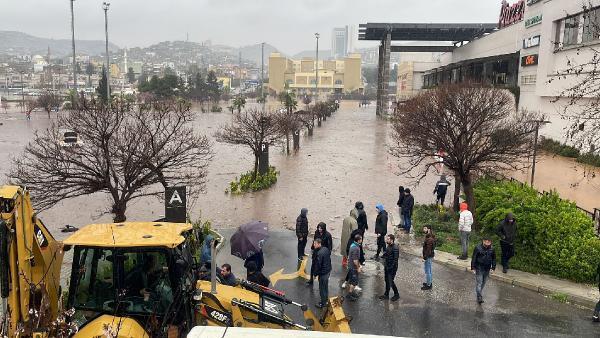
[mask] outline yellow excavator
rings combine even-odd
[[[305,330],[350,333],[349,320],[342,311],[342,298],[332,297],[327,307],[318,318],[307,307],[290,300],[280,291],[270,289],[242,280],[237,287],[219,284],[213,269],[212,281],[199,280],[199,266],[193,251],[202,236],[188,223],[152,222],[130,222],[87,225],[72,234],[62,243],[56,240],[34,212],[27,189],[17,186],[2,186],[0,192],[0,337],[32,337],[36,338],[57,337],[184,337],[196,325]],[[62,261],[66,251],[72,252],[72,263],[68,291],[64,295],[60,285]],[[304,323],[295,322],[286,313],[286,306],[300,306],[304,316]]]

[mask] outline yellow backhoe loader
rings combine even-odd
[[[194,256],[194,247],[199,243],[200,237],[188,223],[148,222],[130,222],[89,225],[74,233],[63,242],[56,241],[42,222],[35,216],[27,189],[17,186],[2,186],[0,190],[0,294],[2,307],[0,311],[0,337],[140,337],[184,337],[194,326],[204,325],[324,331],[349,333],[350,329],[339,298],[332,297],[329,305],[318,319],[306,306],[287,299],[283,293],[243,281],[236,287],[221,285],[213,274],[213,282],[199,280],[199,265]],[[67,298],[63,299],[60,283],[64,251],[72,251],[73,257]],[[300,306],[304,315],[304,322],[299,324],[286,315],[286,306]]]

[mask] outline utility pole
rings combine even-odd
[[[540,125],[550,123],[550,121],[540,120],[535,120],[530,122],[536,123],[535,124],[535,134],[534,138],[533,157],[532,170],[530,183],[533,188],[534,182],[535,171],[536,165],[537,147],[539,131]]]
[[[264,96],[264,46],[265,42],[261,43],[261,92],[260,90],[261,96],[262,104],[263,112],[265,108],[265,102],[266,100]]]
[[[71,20],[72,45],[72,51],[73,65],[72,63],[73,71],[73,86],[75,93],[75,99],[76,101],[78,95],[77,94],[78,90],[77,85],[76,62],[75,38],[74,29],[74,8],[73,2],[76,0],[70,0]]]
[[[316,43],[316,51],[315,70],[315,75],[316,73],[315,80],[315,103],[317,102],[319,97],[318,90],[318,84],[319,80],[318,75],[318,64],[319,60],[318,55],[318,50],[320,34],[319,33],[315,33]]]
[[[23,74],[22,70],[20,74],[21,76],[21,86],[22,102],[21,106],[22,108],[21,112],[23,113],[25,108],[24,89]]]
[[[109,110],[110,108],[110,102],[111,98],[110,93],[110,66],[108,46],[108,29],[107,12],[109,8],[110,4],[111,3],[105,2],[103,2],[102,7],[104,11],[105,19],[105,30],[106,42],[105,46],[106,50],[105,49],[106,55],[106,84],[107,102],[107,106]]]

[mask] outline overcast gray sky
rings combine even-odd
[[[314,48],[314,32],[320,32],[324,49],[329,49],[332,28],[338,26],[371,22],[498,22],[501,0],[275,0],[112,0],[109,12],[109,39],[121,47],[147,46],[164,40],[184,40],[188,32],[190,41],[198,42],[209,39],[215,44],[225,44],[236,47],[266,41],[286,53],[293,53]],[[20,31],[37,36],[57,39],[70,37],[70,21],[69,0],[0,0],[0,30],[11,30]],[[75,0],[76,39],[104,39],[104,22],[101,8],[102,0]],[[358,47],[374,45],[363,41]]]

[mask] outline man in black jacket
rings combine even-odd
[[[302,208],[300,214],[297,218],[296,223],[296,235],[298,239],[298,244],[297,248],[298,260],[302,261],[305,255],[305,249],[307,242],[307,238],[309,231],[308,221],[307,216],[308,211],[306,208]]]
[[[364,209],[364,204],[360,201],[359,201],[355,203],[355,208],[357,209],[358,213],[357,221],[358,225],[358,229],[362,230],[361,231],[361,236],[364,237],[364,233],[367,229],[368,231],[367,215]]]
[[[593,316],[593,321],[596,322],[600,322],[600,299],[596,305],[595,310]],[[597,277],[599,282],[598,284],[598,288],[600,292],[600,262],[598,263],[597,272]]]
[[[326,247],[322,245],[321,239],[317,238],[314,242],[314,246],[316,254],[313,267],[311,268],[311,272],[313,276],[317,276],[319,280],[320,303],[316,305],[319,308],[325,307],[328,302],[328,285],[330,273],[332,269],[331,260],[331,254],[330,250]]]
[[[394,243],[395,239],[394,235],[390,234],[385,237],[385,241],[387,245],[386,249],[382,257],[385,258],[384,270],[385,282],[385,293],[378,299],[384,300],[389,298],[390,286],[393,291],[394,295],[390,300],[395,301],[399,299],[399,293],[394,281],[396,273],[398,268],[399,252],[399,247]]]
[[[503,221],[497,226],[496,232],[500,239],[501,251],[501,264],[503,267],[502,273],[507,273],[509,266],[509,260],[514,256],[515,252],[514,247],[514,243],[516,236],[517,230],[517,226],[516,221],[512,213],[508,213]]]
[[[387,234],[387,230],[388,216],[387,211],[384,210],[384,206],[379,202],[376,206],[378,213],[376,219],[375,228],[375,232],[377,236],[377,251],[373,258],[373,259],[377,260],[379,259],[379,255],[381,251],[385,251],[385,235]]]
[[[414,198],[412,194],[411,196],[411,191],[408,187],[403,191],[405,192],[405,196],[402,202],[402,213],[404,220],[404,227],[407,234],[410,233],[412,223],[411,219],[414,205]]]
[[[317,230],[315,231],[313,243],[311,246],[312,253],[311,258],[312,256],[311,272],[314,264],[317,252],[314,245],[314,240],[319,239],[321,240],[321,246],[328,248],[331,253],[332,249],[332,237],[330,233],[326,229],[326,223],[320,222],[317,226]],[[314,275],[311,273],[309,281],[307,281],[307,284],[312,285],[314,281]]]
[[[474,249],[471,264],[471,269],[476,275],[476,288],[477,302],[482,305],[483,301],[482,292],[489,276],[490,270],[494,271],[496,267],[496,255],[490,238],[484,237],[481,243]]]

